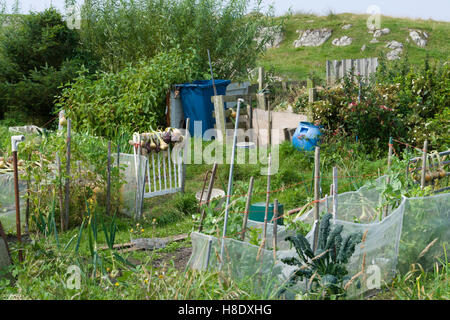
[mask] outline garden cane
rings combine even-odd
[[[220,263],[219,268],[220,270],[223,264],[224,242],[227,230],[227,225],[230,199],[232,190],[233,172],[234,167],[235,153],[237,138],[238,125],[239,121],[240,109],[241,103],[245,101],[242,99],[237,99],[237,109],[235,126],[233,140],[231,159],[229,177],[227,192],[225,212],[223,232],[222,241],[221,240]]]
[[[19,189],[18,173],[17,160],[17,152],[19,143],[24,141],[25,137],[22,135],[18,135],[16,136],[12,136],[11,138],[12,154],[13,158],[14,180],[15,199],[16,215],[16,230],[19,247],[21,246],[21,229],[20,212]],[[22,250],[20,249],[18,250],[20,264],[23,260]]]

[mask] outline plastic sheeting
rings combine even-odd
[[[121,178],[125,181],[120,190],[120,206],[119,211],[131,217],[140,218],[142,214],[142,209],[144,190],[144,185],[147,163],[148,159],[144,156],[140,156],[140,162],[138,157],[138,163],[135,162],[135,156],[132,154],[119,153],[119,160],[121,171]],[[140,166],[139,175],[137,175],[136,170],[137,166]],[[117,159],[117,154],[112,155],[112,159]],[[115,160],[113,165],[117,166],[117,162]]]
[[[350,277],[364,270],[347,290],[347,297],[356,298],[391,281],[398,270],[406,272],[412,263],[420,263],[424,269],[431,269],[434,263],[448,251],[450,235],[450,193],[420,198],[403,198],[398,207],[389,211],[389,215],[379,222],[376,207],[380,207],[381,201],[377,186],[385,182],[383,176],[369,187],[365,186],[357,191],[338,194],[338,217],[331,223],[343,225],[342,236],[355,232],[367,233],[365,241],[357,246],[355,252],[346,266]],[[273,225],[269,223],[267,230],[266,248],[262,249],[249,243],[247,238],[244,242],[232,239],[224,239],[225,255],[222,269],[229,272],[231,277],[235,279],[256,278],[254,292],[269,297],[274,297],[284,287],[296,268],[282,263],[280,259],[297,255],[294,248],[290,248],[290,244],[285,241],[286,236],[295,233],[280,225],[277,230],[277,250],[275,259],[272,248]],[[219,269],[220,241],[214,237],[195,232],[191,234],[193,250],[188,266],[194,269],[204,270],[208,268]],[[292,299],[298,293],[304,293],[307,289],[304,281],[286,289],[285,297]],[[303,215],[298,219],[313,225],[313,209]],[[322,201],[320,205],[320,212],[331,211],[331,202]],[[249,221],[248,227],[263,228],[263,222]],[[311,245],[314,231],[314,226],[306,237]]]
[[[13,173],[9,173],[5,174],[0,174],[0,219],[4,228],[6,232],[15,232],[16,228],[16,215],[15,202],[14,181],[14,177]],[[23,226],[25,225],[25,204],[24,197],[26,190],[26,183],[19,179],[20,208],[21,217],[21,221]]]

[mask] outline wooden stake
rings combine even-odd
[[[66,230],[69,228],[69,215],[70,193],[70,170],[71,148],[71,120],[67,118],[67,131],[66,152],[66,173],[67,175],[65,183],[65,221],[64,226]]]
[[[338,204],[338,172],[337,167],[333,167],[333,194],[332,192],[333,198],[333,208],[332,212],[333,216],[333,220],[337,218]]]
[[[263,67],[259,67],[258,70],[258,86],[259,84],[258,88],[260,92],[263,90],[264,86],[264,69]]]
[[[29,226],[30,208],[30,202],[31,190],[30,192],[31,185],[30,176],[28,171],[28,177],[26,185],[27,186],[27,190],[26,209],[26,215],[25,228],[25,232],[28,233],[29,231]],[[29,155],[28,160],[31,161],[31,155]]]
[[[250,179],[249,186],[246,203],[244,216],[243,221],[241,236],[241,240],[244,241],[246,232],[248,219],[250,206],[251,204],[252,193],[253,191],[254,178],[253,175]]]
[[[268,165],[267,185],[266,199],[265,208],[264,224],[263,233],[263,237],[262,241],[261,248],[264,248],[265,246],[267,230],[267,222],[269,206],[270,196],[271,173],[271,154],[269,154]]]
[[[276,198],[274,201],[273,226],[273,254],[274,260],[276,260],[276,256],[277,238],[277,234],[278,216],[278,201]]]
[[[317,247],[319,227],[319,220],[320,216],[319,207],[319,203],[320,181],[320,147],[315,147],[315,160],[314,183],[314,220],[316,224],[314,232],[313,249],[314,253]]]
[[[186,121],[186,131],[183,142],[184,142],[185,145],[183,153],[182,164],[181,186],[181,193],[185,194],[184,193],[185,191],[185,187],[186,167],[186,161],[185,156],[186,152],[186,148],[190,148],[190,145],[188,140],[189,134],[190,118],[187,118]]]
[[[17,151],[13,151],[12,154],[13,158],[14,180],[15,199],[16,215],[16,227],[17,239],[19,246],[19,262],[22,263],[23,261],[23,256],[21,246],[21,226],[20,211],[19,190],[19,183],[17,161]]]
[[[212,190],[214,185],[216,172],[217,170],[217,165],[216,161],[213,165],[213,167],[211,173],[210,180],[207,192],[206,202],[206,206],[209,206],[209,202],[211,198]],[[201,232],[203,228],[203,221],[205,217],[205,208],[203,208],[201,213],[199,229],[199,232]],[[203,198],[203,193],[201,196],[200,202],[201,202]]]
[[[59,198],[60,216],[61,232],[65,231],[64,230],[65,221],[64,216],[63,195],[62,188],[62,180],[61,163],[60,158],[58,153],[56,156],[56,162],[57,166],[59,183],[58,190]]]
[[[424,143],[422,159],[422,163],[421,180],[421,189],[424,189],[426,182],[425,178],[426,172],[427,157],[428,145],[428,141],[426,140],[425,139]]]
[[[386,180],[388,185],[389,183],[390,185],[390,178],[389,174],[391,173],[391,165],[392,159],[391,161],[393,149],[393,141],[392,137],[390,137],[388,147],[389,145],[388,156],[388,162],[387,167],[388,175]],[[387,205],[383,208],[384,212],[384,216],[386,217],[388,213],[388,207]]]
[[[110,212],[111,206],[110,208],[111,202],[111,141],[108,141],[108,149],[107,168],[107,197],[106,202],[107,200],[106,207],[106,211],[107,215],[110,215],[112,213]]]

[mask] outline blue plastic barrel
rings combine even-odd
[[[194,121],[202,121],[202,130],[201,135],[203,135],[206,130],[214,128],[215,120],[212,115],[214,110],[214,105],[211,101],[211,97],[214,96],[213,84],[211,80],[198,80],[191,83],[176,85],[176,87],[180,88],[180,95],[185,119],[190,118],[190,122],[189,131],[192,137],[194,134]],[[214,82],[216,87],[217,95],[225,95],[227,86],[230,84],[231,80],[215,80]],[[199,133],[197,133],[197,137],[199,137]]]
[[[292,145],[297,149],[301,151],[310,151],[314,149],[317,145],[322,134],[320,131],[320,127],[308,122],[300,122],[299,125],[295,131],[292,140]]]

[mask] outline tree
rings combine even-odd
[[[31,117],[39,117],[48,118],[53,109],[54,97],[58,94],[60,86],[70,80],[75,76],[81,62],[77,54],[78,37],[77,32],[68,28],[61,14],[55,8],[50,8],[44,11],[21,16],[8,26],[4,27],[0,39],[0,91],[2,95],[0,102],[0,119],[4,118],[5,112],[24,113]]]

